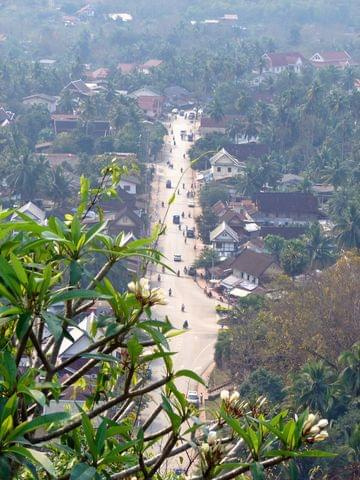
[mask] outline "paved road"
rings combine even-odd
[[[183,234],[172,221],[173,214],[185,213],[185,217],[182,221],[182,230],[186,224],[190,228],[195,226],[194,215],[196,209],[188,207],[188,199],[186,194],[195,178],[190,168],[185,174],[180,186],[175,202],[171,205],[166,221],[166,235],[160,238],[158,248],[167,257],[167,262],[176,272],[178,268],[182,272],[180,277],[170,273],[162,273],[160,268],[152,273],[152,285],[162,287],[166,292],[172,288],[172,296],[166,306],[159,307],[156,312],[162,319],[166,314],[176,328],[182,328],[183,322],[188,320],[190,328],[186,333],[171,340],[171,350],[177,352],[173,358],[175,370],[190,369],[201,375],[213,360],[214,346],[218,329],[215,311],[215,300],[208,298],[191,277],[184,276],[183,271],[184,266],[189,266],[193,263],[195,256],[202,249],[199,240],[187,239],[186,245]],[[165,214],[167,202],[174,192],[174,188],[166,189],[166,180],[171,180],[172,186],[176,185],[181,175],[181,167],[185,171],[190,164],[188,158],[182,158],[192,144],[180,139],[180,130],[190,131],[195,127],[188,120],[179,117],[172,120],[169,135],[172,129],[174,134],[168,136],[162,154],[162,162],[156,165],[156,170],[152,187],[152,201],[151,210],[153,223],[163,218]],[[182,378],[177,383],[178,388],[185,393],[196,388],[195,382]],[[161,376],[162,370],[158,363],[152,366],[154,380]],[[181,254],[182,262],[174,262],[173,258],[174,254]],[[159,419],[153,430],[163,426],[163,420]],[[168,160],[175,166],[172,170],[167,164]],[[181,304],[185,304],[185,312],[181,311]],[[156,280],[159,272],[161,276],[161,281]],[[162,201],[166,202],[164,207],[160,206]],[[175,138],[176,146],[174,146],[173,135]],[[197,247],[196,252],[194,248],[195,242]],[[187,217],[190,212],[191,218]]]

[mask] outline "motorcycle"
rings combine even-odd
[[[188,321],[185,320],[183,324],[183,328],[186,329],[188,329],[189,326]]]
[[[182,304],[181,309],[182,312],[186,311],[185,310],[185,306],[186,305]]]
[[[172,290],[170,287],[168,292],[169,296],[170,298],[172,295]]]

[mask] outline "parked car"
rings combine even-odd
[[[179,114],[180,116],[184,116],[185,115],[185,111],[184,110],[180,110]]]
[[[188,275],[191,276],[195,276],[196,272],[196,271],[195,267],[191,266],[188,269]]]
[[[179,223],[180,225],[180,215],[173,215],[173,223],[178,225]]]
[[[172,114],[177,115],[178,113],[178,109],[177,108],[173,108],[171,112]]]
[[[177,262],[181,262],[182,260],[181,255],[179,254],[174,254],[174,261]]]
[[[171,182],[172,181],[168,180],[166,182],[166,188],[172,188]]]
[[[188,115],[189,120],[193,120],[195,117],[195,113],[192,111],[190,111]]]
[[[189,134],[188,135],[188,140],[189,142],[193,142],[194,138],[194,137],[193,133]]]
[[[198,393],[195,391],[193,391],[189,390],[187,396],[187,401],[197,407],[201,406],[200,405],[200,399]]]
[[[195,202],[191,200],[189,200],[188,203],[188,207],[193,208],[195,207]]]
[[[195,230],[193,229],[189,229],[189,227],[186,231],[186,234],[187,238],[195,238]]]

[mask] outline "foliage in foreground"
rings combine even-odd
[[[194,479],[206,478],[231,479],[250,470],[254,478],[262,479],[264,470],[294,458],[327,455],[310,446],[327,437],[326,423],[305,411],[294,420],[286,410],[273,417],[267,412],[264,399],[250,405],[234,397],[224,399],[213,424],[203,424],[197,416],[197,410],[189,404],[176,385],[181,377],[188,377],[194,384],[202,380],[192,371],[174,369],[169,338],[182,332],[174,330],[168,319],[160,320],[153,312],[153,307],[164,303],[163,293],[158,289],[151,289],[147,280],[134,280],[125,292],[120,292],[107,278],[113,266],[131,257],[141,258],[145,267],[149,262],[162,263],[161,255],[152,248],[161,232],[157,230],[151,238],[131,241],[124,233],[112,238],[106,234],[106,223],[102,221],[90,227],[81,222],[103,194],[112,195],[122,172],[114,164],[104,170],[104,185],[108,185],[107,179],[112,177],[112,185],[105,190],[91,189],[86,179],[82,181],[79,207],[75,213],[64,220],[50,218],[46,226],[40,226],[27,216],[21,214],[17,222],[9,221],[12,210],[2,212],[0,218],[0,286],[1,304],[0,315],[1,343],[0,380],[0,478],[51,478],[61,480],[80,478],[92,479],[155,478],[167,459],[188,451],[197,451],[200,461]],[[108,305],[103,314],[94,318],[90,330],[86,332],[87,345],[65,357],[61,355],[63,343],[72,344],[81,319],[100,300]],[[61,397],[74,398],[79,390],[86,399],[81,403],[73,402],[73,410],[47,414],[50,409],[58,410]],[[141,414],[144,398],[156,390],[161,390],[161,400],[145,418]],[[146,370],[154,359],[163,363],[163,375],[157,380],[147,379]],[[103,265],[95,276],[89,275],[88,268],[95,254],[103,255]],[[162,412],[167,419],[159,431],[149,431]]]

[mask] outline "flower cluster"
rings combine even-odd
[[[246,401],[241,401],[239,392],[235,390],[231,393],[227,390],[222,390],[220,394],[221,399],[226,412],[236,418],[240,418],[246,415],[258,416],[262,411],[267,401],[266,397],[260,397],[252,404]]]
[[[165,296],[163,290],[159,288],[151,289],[150,288],[148,279],[142,278],[138,281],[133,281],[128,284],[128,288],[129,292],[133,293],[138,301],[144,305],[152,306],[155,305],[165,305],[166,303]]]
[[[223,449],[220,441],[217,437],[217,432],[212,430],[208,434],[205,442],[202,443],[200,447],[201,460],[203,471],[212,467],[213,466],[217,465],[222,458],[223,454]]]
[[[326,429],[329,423],[327,419],[319,419],[317,415],[309,414],[304,424],[302,432],[305,437],[308,443],[315,443],[320,442],[325,440],[329,437],[328,433]]]

